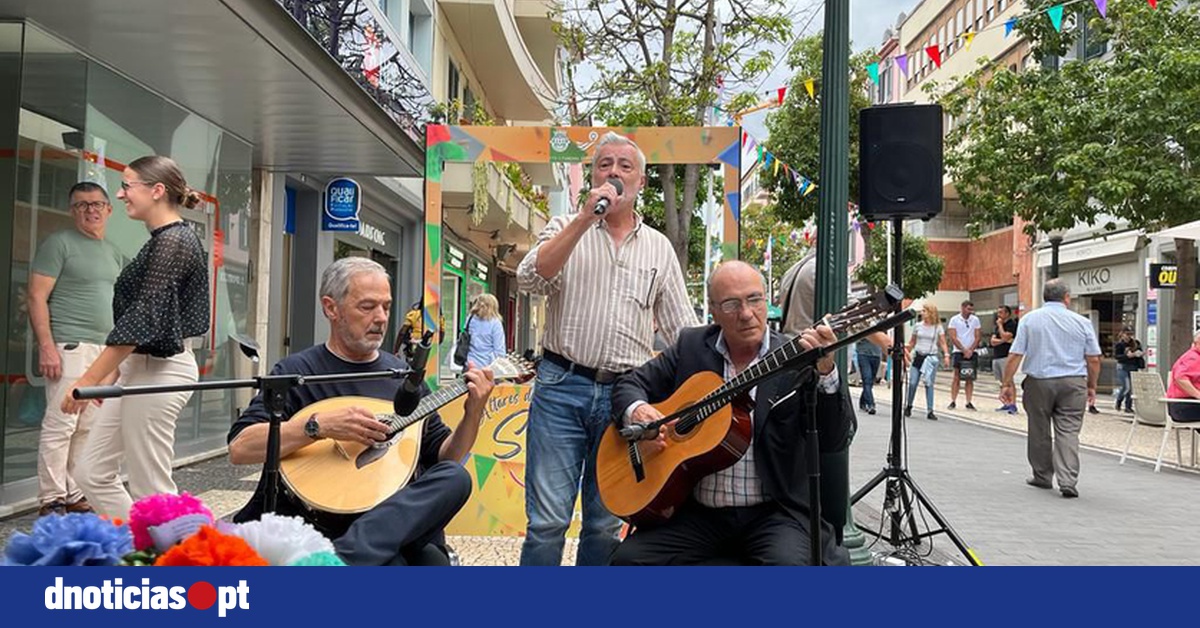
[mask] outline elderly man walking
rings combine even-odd
[[[1078,497],[1077,483],[1079,471],[1079,434],[1086,408],[1095,403],[1096,388],[1100,367],[1100,348],[1090,320],[1069,310],[1070,291],[1059,279],[1047,281],[1043,290],[1044,305],[1023,317],[1009,353],[1001,393],[1001,403],[1015,404],[1014,376],[1024,361],[1023,403],[1028,419],[1028,459],[1034,475],[1025,481],[1033,487],[1053,489],[1052,479],[1056,476],[1061,494],[1066,498]]]

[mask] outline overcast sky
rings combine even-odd
[[[910,12],[919,0],[850,0],[850,34],[853,48],[856,52],[869,48],[877,48],[882,43],[884,30],[894,25],[900,11]],[[744,118],[744,126],[752,135],[764,140],[767,135],[764,124],[766,112],[750,114]],[[773,89],[787,84],[792,77],[784,61],[763,84],[763,91]],[[823,27],[823,10],[811,22],[802,34],[810,35],[820,31]],[[806,11],[796,23],[797,31],[807,20]],[[799,0],[806,6],[816,3],[823,6],[824,3],[817,0]]]

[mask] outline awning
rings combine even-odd
[[[1137,250],[1137,245],[1142,232],[1138,230],[1133,230],[1064,244],[1059,247],[1059,260],[1060,266],[1087,261],[1094,259],[1132,253]],[[1048,245],[1038,251],[1037,256],[1037,267],[1050,267],[1052,260],[1052,254],[1051,249]]]
[[[1169,228],[1159,232],[1152,234],[1152,237],[1163,239],[1183,239],[1200,240],[1200,221],[1195,221],[1189,223]]]
[[[0,19],[25,19],[153,90],[212,121],[254,145],[254,166],[272,171],[397,176],[423,176],[424,148],[407,135],[275,0],[89,0],[0,0]]]

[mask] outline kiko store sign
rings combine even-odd
[[[1137,292],[1139,286],[1144,280],[1136,263],[1100,266],[1060,272],[1060,279],[1067,284],[1072,295],[1078,295],[1111,292]]]

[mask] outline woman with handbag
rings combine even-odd
[[[945,329],[941,326],[937,307],[931,303],[927,303],[923,306],[921,319],[914,327],[911,337],[905,348],[905,362],[910,366],[906,399],[905,416],[910,418],[916,390],[919,382],[924,382],[926,395],[927,419],[937,421],[937,416],[933,413],[934,395],[934,386],[937,370],[938,347],[940,346],[942,358],[945,367],[949,367],[950,361]]]
[[[485,368],[498,358],[506,354],[506,340],[499,309],[498,301],[495,296],[485,293],[476,297],[471,305],[468,320],[460,337],[455,359],[456,364],[465,367],[466,362],[470,362],[481,368]]]

